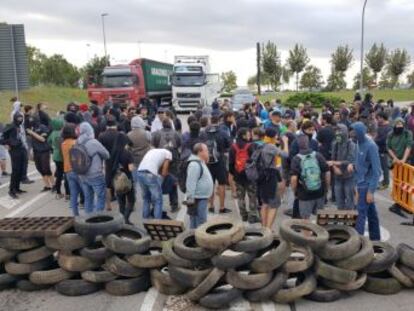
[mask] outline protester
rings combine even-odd
[[[53,188],[56,192],[56,198],[59,199],[63,198],[64,196],[61,191],[61,185],[64,178],[64,167],[62,154],[61,150],[61,146],[62,140],[61,131],[63,127],[63,120],[55,118],[51,120],[52,131],[48,138],[47,142],[52,149],[52,158],[55,164],[55,183]],[[68,188],[65,182],[65,189]],[[65,191],[66,195],[68,195],[68,191]]]
[[[131,152],[134,160],[134,164],[136,168],[138,167],[146,153],[151,149],[151,136],[150,132],[146,130],[146,125],[144,120],[139,116],[134,116],[131,121],[131,131],[127,135],[129,139]]]
[[[188,209],[188,213],[190,217],[190,228],[195,229],[199,226],[207,221],[207,212],[208,202],[213,192],[214,186],[212,177],[207,166],[209,154],[207,146],[202,143],[196,143],[193,148],[192,153],[188,161],[186,185],[186,202]]]
[[[381,184],[379,188],[381,190],[387,189],[389,185],[390,181],[389,166],[389,157],[387,147],[387,138],[392,130],[392,126],[390,124],[388,120],[388,113],[382,111],[377,114],[376,119],[377,117],[378,126],[376,131],[375,142],[378,147],[381,164],[381,167],[383,175],[383,179]]]

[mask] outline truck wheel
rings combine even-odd
[[[413,248],[408,245],[404,243],[402,243],[397,246],[397,251],[400,258],[399,259],[404,265],[412,269],[414,269],[414,248]]]
[[[340,291],[336,289],[332,289],[321,287],[317,287],[311,294],[304,297],[306,299],[317,302],[322,302],[324,303],[337,301],[343,297],[343,293]]]
[[[283,288],[276,293],[276,294],[272,296],[272,301],[279,303],[290,303],[304,296],[311,294],[316,288],[317,283],[314,275],[309,272],[304,273],[300,273],[298,276],[302,278],[298,278],[297,285],[291,288]],[[295,276],[296,275],[291,275],[288,277]]]
[[[186,287],[183,287],[170,276],[168,267],[157,269],[151,269],[150,274],[151,282],[154,287],[162,294],[167,295],[180,295],[186,293]]]
[[[173,248],[173,242],[171,241],[167,241],[163,243],[163,245],[162,254],[169,264],[180,267],[192,269],[198,267],[205,267],[210,265],[212,265],[207,262],[209,261],[191,260],[185,259],[181,257],[176,254],[174,249]]]
[[[391,275],[401,283],[404,287],[409,288],[413,288],[414,286],[414,282],[400,270],[396,264],[394,264],[388,271]]]
[[[81,272],[89,270],[96,268],[101,264],[84,257],[74,254],[62,253],[64,252],[60,251],[58,257],[58,263],[60,267],[67,271],[74,272]]]
[[[68,233],[64,233],[57,238],[57,242],[60,247],[59,250],[74,251],[82,248],[85,247],[91,243],[90,239],[81,236],[77,233],[73,232],[66,232]]]
[[[3,263],[8,261],[15,257],[16,254],[18,254],[18,251],[8,250],[9,249],[0,248],[0,263]]]
[[[0,238],[0,248],[4,248],[8,250],[28,250],[36,247],[41,246],[42,242],[38,239],[32,238],[8,238],[2,237],[4,238]]]
[[[322,279],[322,283],[329,288],[336,289],[342,291],[354,291],[360,289],[365,283],[367,278],[367,274],[365,273],[361,273],[354,282],[351,282],[346,284],[334,282],[330,280],[324,279]]]
[[[239,252],[235,252],[230,250],[226,250],[223,252],[215,256],[211,259],[213,265],[221,270],[234,269],[241,266],[245,265],[249,263],[255,258],[256,254],[256,253]]]
[[[10,261],[5,264],[5,269],[7,273],[14,275],[27,275],[31,273],[36,271],[43,270],[49,267],[53,264],[53,259],[52,257],[48,257],[39,261],[31,263],[18,263],[14,261]]]
[[[16,283],[19,279],[18,277],[7,273],[1,273],[0,276],[0,290],[2,290],[11,288],[15,287]]]
[[[96,261],[103,261],[112,256],[113,252],[109,250],[103,245],[101,241],[97,241],[92,244],[81,249],[80,251],[80,255],[91,260]]]
[[[98,269],[85,271],[81,273],[81,277],[86,281],[93,283],[104,283],[112,281],[116,279],[117,275],[114,274],[101,268],[96,268]]]
[[[51,287],[51,285],[42,284],[44,285],[35,284],[29,281],[30,280],[21,279],[23,280],[19,280],[16,284],[16,288],[17,288],[22,291],[30,292],[42,290],[47,289]]]
[[[385,295],[392,295],[396,294],[400,292],[402,288],[400,283],[396,279],[386,272],[381,273],[373,274],[367,276],[367,280],[363,288],[366,291],[374,294]]]
[[[146,253],[140,254],[136,254],[125,257],[129,263],[135,267],[140,268],[154,269],[162,267],[166,265],[167,261],[162,253],[162,248],[159,243],[154,243],[157,241],[151,241],[149,249]]]

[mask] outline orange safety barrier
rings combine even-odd
[[[406,164],[395,164],[393,170],[393,175],[392,196],[393,200],[399,205],[406,210],[414,214],[414,166]]]

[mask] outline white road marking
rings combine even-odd
[[[6,182],[6,183],[0,185],[0,189],[2,189],[8,187],[10,184],[10,182]],[[32,176],[38,174],[38,172],[36,171],[32,171],[27,174],[28,176]],[[39,179],[38,177],[37,179]]]
[[[21,203],[21,200],[19,199],[13,199],[8,195],[7,195],[0,198],[0,206],[1,206],[7,209],[10,209]]]
[[[229,310],[234,311],[241,311],[252,310],[250,303],[246,300],[242,298],[240,298],[233,302]]]
[[[152,287],[147,291],[140,309],[140,311],[152,311],[157,299],[159,294],[157,290],[153,287]]]
[[[187,207],[185,205],[181,205],[180,211],[179,209],[177,216],[176,215],[176,220],[178,221],[183,221],[184,223],[184,219],[187,211]]]
[[[39,194],[30,200],[28,201],[18,208],[5,216],[6,217],[13,217],[24,211],[26,209],[30,207],[37,201],[49,194],[51,193],[49,192],[45,192]]]
[[[276,309],[274,303],[269,301],[266,301],[261,303],[261,307],[262,311],[275,311]]]

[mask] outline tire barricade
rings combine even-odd
[[[124,224],[122,215],[107,212],[76,219],[74,228],[57,237],[41,239],[0,238],[0,289],[16,287],[23,291],[34,291],[53,287],[61,294],[69,296],[80,296],[103,290],[112,295],[125,296],[145,291],[152,286],[164,295],[183,295],[189,302],[209,308],[228,308],[232,301],[242,297],[252,302],[271,300],[278,303],[289,303],[302,298],[320,302],[332,302],[340,299],[350,292],[361,289],[374,294],[387,295],[396,294],[404,288],[414,288],[414,249],[403,243],[395,248],[384,242],[372,242],[365,237],[361,237],[352,227],[341,225],[330,225],[323,227],[299,220],[286,220],[282,224],[278,235],[266,229],[244,225],[223,217],[211,220],[197,229],[183,232],[173,240],[161,243],[150,240],[146,233],[135,227]]]

